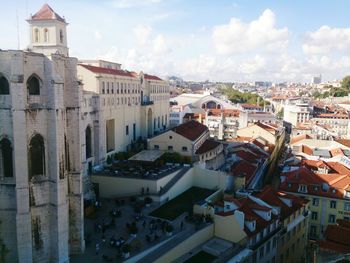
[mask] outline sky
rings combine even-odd
[[[124,69],[145,72],[163,77],[175,75],[187,80],[201,80],[239,82],[247,81],[298,82],[309,82],[312,76],[322,75],[322,80],[329,81],[340,79],[350,73],[350,21],[348,17],[350,1],[344,0],[295,0],[291,1],[269,0],[150,0],[46,0],[48,4],[69,23],[67,36],[70,55],[82,59],[103,59],[121,63]],[[0,49],[25,49],[29,43],[28,25],[25,20],[38,11],[45,2],[37,0],[0,0],[1,6],[7,9],[0,15]]]

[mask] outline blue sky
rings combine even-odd
[[[350,71],[350,25],[348,17],[350,1],[304,1],[281,1],[243,0],[239,1],[219,0],[104,0],[46,1],[59,14],[65,17],[68,23],[68,38],[70,55],[83,59],[94,59],[101,58],[122,63],[124,68],[131,70],[144,71],[162,76],[177,75],[189,80],[244,81],[264,80],[277,81],[309,81],[313,75],[322,74],[324,80],[340,79]],[[39,10],[45,2],[34,0],[22,0],[8,1],[0,0],[7,11],[0,16],[0,49],[17,49],[17,13],[20,39],[20,48],[25,48],[28,44],[28,27],[25,19]]]

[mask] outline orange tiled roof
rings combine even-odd
[[[207,140],[197,149],[196,154],[202,154],[212,150],[219,146],[222,143],[212,140]]]
[[[348,139],[340,139],[335,141],[347,147],[350,147],[350,140]]]
[[[65,23],[65,19],[58,15],[48,4],[44,4],[40,10],[32,16],[31,15],[31,20],[57,20]]]
[[[338,220],[336,225],[328,225],[326,230],[325,233],[325,240],[318,241],[317,243],[321,248],[325,250],[334,251],[342,253],[350,253],[350,223],[344,220]]]
[[[204,125],[196,121],[192,120],[188,122],[187,122],[173,128],[172,130],[177,133],[188,139],[192,141],[195,141],[206,132],[208,131],[208,128]]]
[[[94,73],[98,74],[102,74],[117,75],[127,77],[135,78],[136,76],[134,72],[129,72],[131,71],[113,69],[100,67],[92,66],[91,65],[79,64],[81,66]]]

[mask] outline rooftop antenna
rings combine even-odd
[[[17,46],[18,51],[20,48],[20,41],[19,26],[19,22],[18,13],[18,9],[16,9],[16,20],[17,36],[17,43],[18,41]]]

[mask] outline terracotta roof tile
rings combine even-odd
[[[208,131],[208,128],[204,125],[196,121],[192,120],[188,122],[187,122],[173,128],[172,130],[177,133],[188,139],[192,141],[195,141],[201,136]]]
[[[44,4],[40,10],[32,16],[31,15],[31,20],[57,20],[65,23],[65,19],[60,16],[56,13],[54,11],[48,4]]]
[[[335,141],[347,147],[350,147],[350,139],[340,139]]]
[[[119,70],[106,68],[93,66],[90,65],[80,64],[79,65],[94,73],[99,74],[105,74],[122,76],[127,77],[136,78],[135,73],[124,70]]]
[[[144,74],[144,78],[147,80],[155,80],[162,81],[162,79],[154,75]]]
[[[212,140],[207,140],[197,149],[196,154],[202,154],[214,149],[220,145],[222,143]]]

